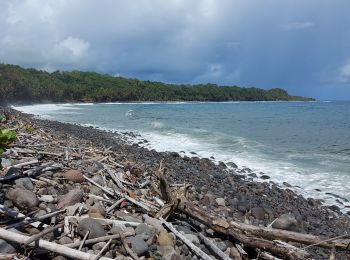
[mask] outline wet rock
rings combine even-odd
[[[71,170],[66,171],[63,176],[68,180],[71,181],[79,183],[84,182],[85,180],[81,171],[79,170],[75,170],[71,169]]]
[[[271,178],[267,175],[263,175],[259,177],[264,180],[270,179]]]
[[[97,220],[89,218],[84,218],[79,222],[77,230],[80,236],[83,237],[84,237],[88,230],[90,232],[88,236],[89,239],[104,236],[106,235],[106,231],[103,228],[100,222]]]
[[[19,188],[23,188],[31,191],[34,190],[34,186],[31,180],[29,179],[31,178],[26,177],[24,178],[16,179],[15,181],[15,185]]]
[[[339,212],[340,210],[340,208],[339,207],[335,205],[331,205],[330,207],[329,205],[329,209],[333,210],[331,211]]]
[[[218,205],[221,206],[225,206],[225,199],[223,198],[216,198],[215,200]]]
[[[263,208],[259,207],[255,207],[251,209],[251,215],[255,218],[261,220],[263,220],[265,217],[265,210]]]
[[[294,216],[292,214],[288,213],[282,215],[273,222],[272,225],[273,228],[286,230],[298,232],[300,231],[300,228],[298,222]]]
[[[18,207],[22,209],[32,209],[38,206],[39,202],[39,201],[36,195],[31,191],[19,188],[15,188],[7,192],[6,197],[10,200]]]
[[[141,238],[137,236],[133,237],[130,237],[127,239],[129,244],[130,244],[132,250],[139,256],[146,256],[148,252],[148,246],[146,242]]]
[[[57,209],[62,209],[68,206],[74,205],[75,204],[81,202],[83,198],[83,191],[77,188],[72,190],[65,195],[60,198],[58,203],[57,205]]]

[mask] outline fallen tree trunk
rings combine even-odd
[[[231,225],[224,220],[215,218],[209,215],[201,209],[193,204],[187,201],[182,200],[178,205],[178,209],[189,216],[201,222],[213,230],[219,233],[227,235],[244,244],[244,246],[254,248],[260,248],[273,253],[274,254],[282,256],[287,259],[307,259],[309,256],[307,252],[290,245],[286,246],[285,244],[278,243],[278,241],[273,241],[251,236],[245,235],[242,231]]]
[[[253,225],[249,225],[242,223],[232,221],[229,223],[225,221],[228,225],[227,228],[235,230],[240,231],[246,235],[251,236],[258,237],[270,240],[280,240],[288,242],[296,242],[307,245],[316,245],[320,247],[327,248],[331,249],[334,245],[337,249],[348,250],[349,248],[350,239],[336,239],[338,238],[331,239],[308,234],[304,234],[285,230],[262,227],[258,227]],[[205,212],[201,209],[193,204],[187,201],[180,201],[179,209],[190,216],[205,223],[209,223],[214,226],[213,223],[220,223],[224,221],[210,216]]]

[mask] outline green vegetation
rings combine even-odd
[[[8,129],[0,129],[0,170],[2,170],[1,157],[4,152],[9,145],[14,141],[16,137],[16,133],[15,132]],[[0,115],[1,120],[0,121],[3,122],[7,119],[6,118],[4,115]]]
[[[0,103],[4,104],[15,103],[70,102],[94,102],[133,101],[254,101],[258,100],[265,101],[284,100],[288,101],[303,100],[312,100],[312,99],[294,96],[290,96],[285,90],[277,88],[266,90],[255,88],[242,88],[235,86],[218,86],[214,84],[182,85],[169,84],[158,82],[143,81],[89,72],[74,71],[70,72],[62,72],[58,71],[50,73],[33,69],[26,69],[13,65],[0,64]]]

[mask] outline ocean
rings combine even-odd
[[[323,199],[327,204],[335,204],[344,209],[350,209],[350,102],[323,102],[207,102],[129,103],[77,104],[47,104],[15,107],[15,109],[42,117],[47,119],[96,127],[106,130],[137,133],[139,136],[128,141],[137,143],[144,138],[148,141],[140,145],[159,151],[174,151],[184,155],[210,158],[215,161],[232,162],[243,168],[247,167],[257,173],[256,181],[263,181],[258,176],[261,172],[271,177],[270,180],[280,184],[284,187],[283,182],[289,183],[293,189],[304,196]]]

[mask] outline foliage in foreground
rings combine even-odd
[[[51,102],[101,102],[124,101],[259,101],[269,101],[284,100],[288,101],[301,100],[312,100],[312,99],[289,95],[285,90],[278,88],[267,90],[256,88],[241,88],[237,86],[218,86],[215,84],[204,84],[192,85],[184,84],[178,85],[124,78],[90,72],[83,72],[79,71],[65,72],[58,71],[50,73],[33,69],[26,69],[13,65],[0,64],[0,103],[21,103],[26,102],[30,103]]]
[[[14,131],[7,129],[0,129],[0,170],[2,170],[1,157],[2,155],[9,146],[16,138],[16,134]],[[0,122],[3,122],[3,120],[6,120],[5,116],[1,115],[0,116]]]

